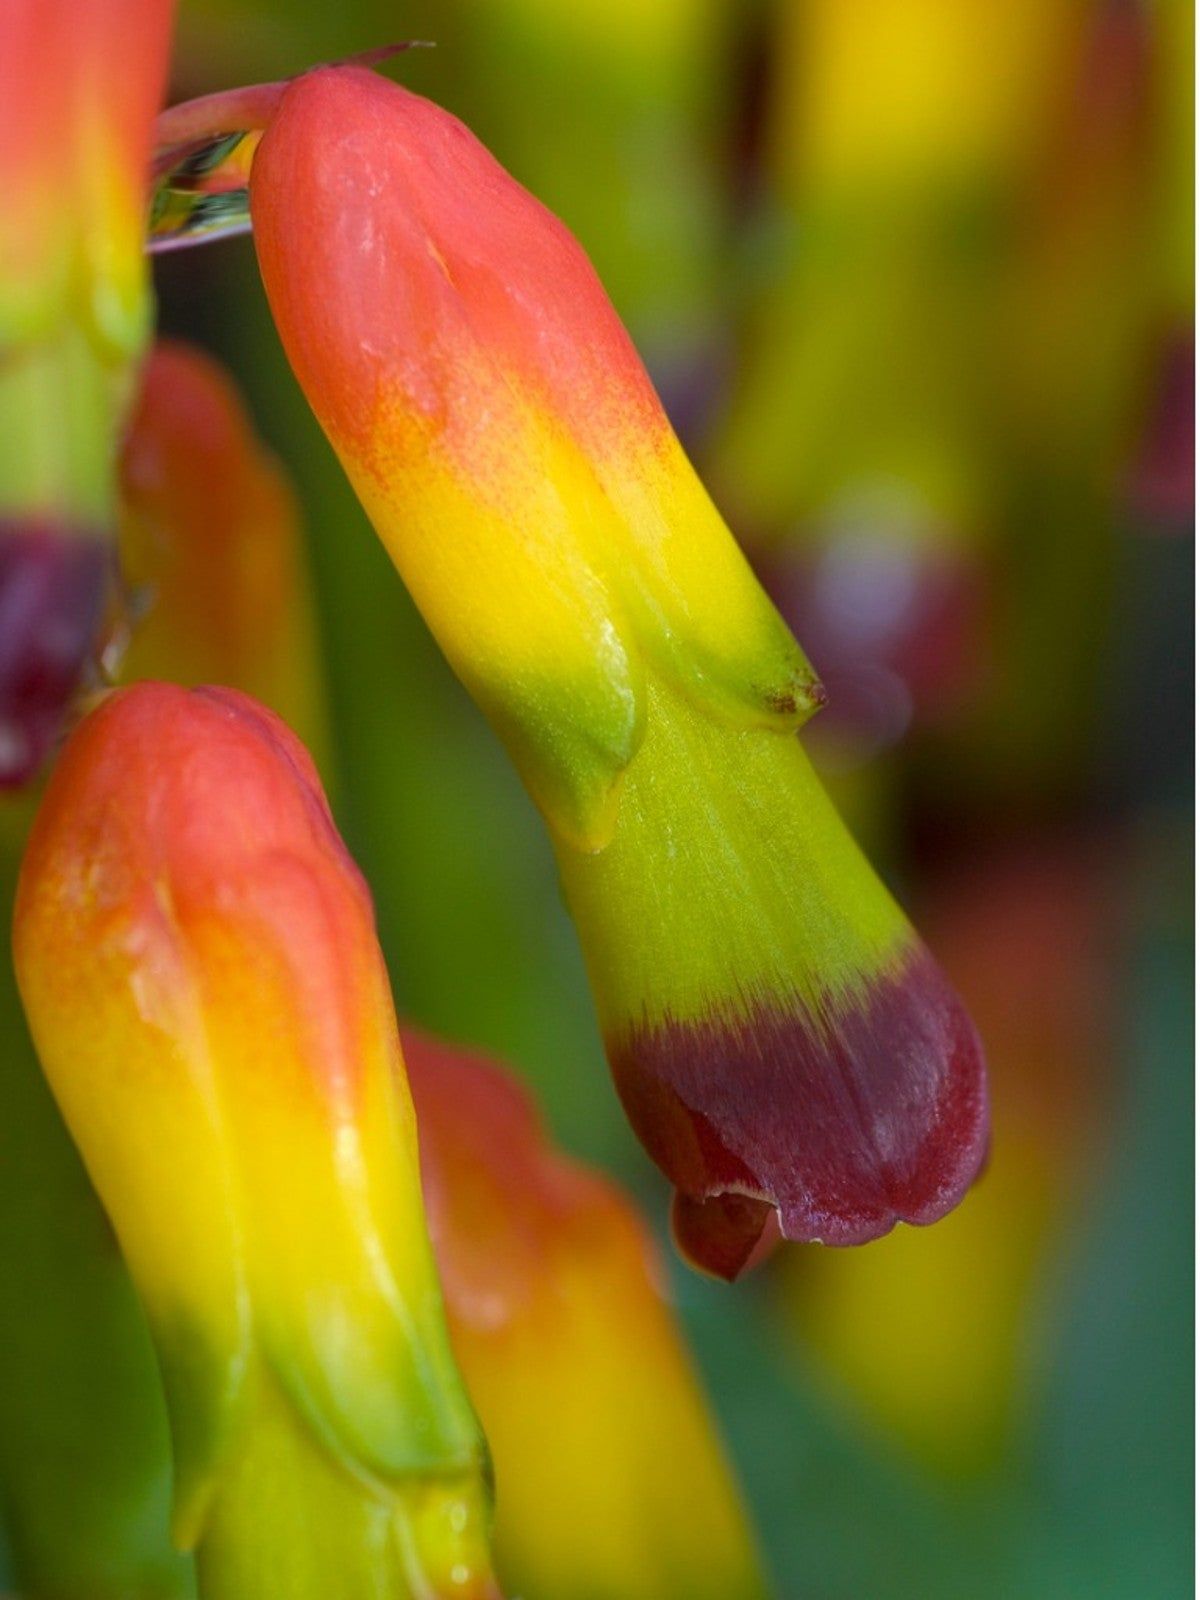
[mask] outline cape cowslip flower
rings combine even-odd
[[[418,1120],[424,1189],[455,1350],[493,1450],[497,1487],[496,1552],[508,1591],[535,1600],[749,1600],[765,1589],[738,1496],[676,1324],[659,1288],[660,1268],[640,1220],[613,1184],[560,1154],[547,1142],[527,1093],[498,1066],[405,1028],[404,1054]]]
[[[832,812],[793,733],[822,698],[813,671],[756,582],[676,441],[636,355],[574,239],[445,111],[359,68],[318,69],[283,89],[253,162],[250,201],[263,280],[293,368],[371,517],[451,663],[492,720],[553,829],[565,890],[581,935],[616,1082],[639,1135],[678,1189],[677,1236],[698,1263],[731,1276],[745,1260],[775,1207],[786,1237],[853,1244],[887,1231],[898,1218],[930,1223],[960,1198],[983,1158],[986,1116],[981,1054],[971,1025],[935,966]]]
[[[144,188],[153,124],[165,79],[172,0],[113,0],[80,6],[69,0],[7,0],[0,12],[0,307],[0,429],[6,445],[0,459],[0,787],[21,784],[35,771],[57,733],[65,705],[75,689],[100,618],[109,576],[115,515],[114,456],[117,434],[150,322],[148,280],[142,251]]]
[[[188,685],[217,682],[233,685],[276,710],[315,755],[324,750],[327,739],[312,606],[296,498],[278,462],[262,444],[231,377],[209,354],[175,341],[159,341],[146,364],[121,456],[121,569],[131,614],[129,644],[119,664],[123,680],[161,677]]]
[[[176,1541],[195,1552],[205,1597],[494,1595],[485,1556],[482,1441],[454,1368],[423,1218],[411,1107],[368,892],[337,835],[307,753],[277,718],[239,693],[145,683],[113,693],[76,729],[56,767],[30,838],[18,892],[14,938],[18,979],[40,1059],[110,1218],[150,1319],[165,1384],[176,1452]]]

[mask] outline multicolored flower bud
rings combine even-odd
[[[621,1095],[643,1141],[678,1189],[680,1242],[696,1262],[731,1276],[747,1258],[774,1208],[788,1237],[854,1243],[885,1233],[898,1218],[929,1223],[955,1204],[979,1168],[987,1132],[982,1060],[970,1021],[830,808],[793,733],[823,699],[815,674],[757,583],[674,437],[639,360],[577,243],[449,114],[366,70],[318,69],[286,87],[254,158],[250,202],[266,291],[295,372],[390,553],[455,669],[494,723],[551,826]]]
[[[220,1600],[256,1597],[495,1596],[486,1554],[482,1441],[453,1363],[423,1216],[412,1113],[368,892],[337,834],[307,752],[276,717],[237,692],[145,683],[113,693],[76,729],[54,771],[29,842],[18,893],[14,947],[21,993],[45,1072],[119,1238],[151,1324],[166,1387],[176,1457],[175,1537],[196,1550],[202,1595]]]
[[[18,785],[34,773],[57,734],[64,709],[77,684],[100,618],[110,574],[115,514],[115,457],[119,428],[150,322],[148,278],[143,257],[143,197],[153,124],[165,83],[172,0],[113,0],[80,6],[68,0],[8,0],[0,14],[0,351],[0,429],[6,445],[0,460],[0,788]]]
[[[278,712],[320,762],[328,740],[313,610],[296,497],[277,460],[262,443],[231,376],[207,353],[176,341],[158,341],[148,359],[124,444],[121,465],[121,571],[132,615],[128,645],[118,667],[123,680],[163,678],[190,686],[219,682],[236,687]]]
[[[766,1592],[744,1513],[678,1327],[662,1295],[661,1266],[635,1210],[611,1182],[569,1159],[548,1143],[527,1092],[501,1067],[405,1027],[402,1044],[418,1120],[425,1195],[455,1349],[493,1450],[497,1487],[496,1552],[509,1592],[535,1600],[756,1600]]]

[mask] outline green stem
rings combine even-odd
[[[202,1600],[259,1600],[269,1595],[285,1600],[429,1600],[453,1596],[468,1600],[499,1600],[488,1570],[486,1551],[487,1509],[477,1476],[417,1479],[400,1483],[373,1482],[333,1455],[297,1413],[272,1375],[260,1368],[251,1413],[221,1477],[196,1555]]]
[[[117,431],[131,379],[126,368],[103,362],[81,327],[66,322],[51,338],[7,352],[0,366],[0,434],[6,445],[0,457],[0,517],[29,513],[68,521],[76,528],[107,530],[113,521],[113,468]]]

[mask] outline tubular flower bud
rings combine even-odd
[[[327,735],[313,613],[296,498],[278,462],[262,444],[230,375],[207,353],[174,341],[158,341],[146,365],[121,457],[121,566],[134,614],[130,642],[120,665],[124,680],[160,677],[190,685],[219,682],[233,685],[274,709],[315,753],[326,748]]]
[[[680,1334],[660,1287],[660,1265],[633,1207],[609,1181],[564,1157],[548,1143],[526,1091],[497,1065],[405,1028],[404,1054],[418,1119],[425,1194],[456,1354],[487,1431],[497,1475],[496,1557],[509,1590],[531,1600],[706,1600],[756,1600],[766,1592],[741,1505]]]
[[[195,1552],[205,1597],[435,1595],[493,1596],[484,1541],[483,1445],[453,1364],[423,1218],[411,1107],[368,892],[335,831],[309,756],[279,720],[239,693],[145,683],[112,694],[76,730],[57,765],[31,836],[18,891],[14,950],[21,993],[45,1072],[116,1231],[148,1315],[165,1382],[176,1459],[175,1539]]]
[[[775,1207],[788,1237],[858,1243],[905,1220],[931,1222],[959,1199],[982,1160],[986,1119],[981,1056],[971,1026],[914,935],[839,825],[792,734],[823,698],[810,666],[761,590],[675,439],[644,371],[578,244],[450,115],[365,70],[319,69],[284,89],[251,169],[251,206],[263,280],[292,365],[383,540],[454,667],[493,721],[550,824],[621,1094],[642,1139],[680,1191],[680,1242],[697,1263],[731,1275],[745,1260]]]
[[[150,299],[142,248],[144,179],[166,71],[172,5],[169,0],[115,0],[79,6],[68,0],[8,0],[0,12],[0,171],[5,199],[0,218],[0,426],[6,443],[0,475],[0,787],[20,784],[34,772],[52,742],[92,644],[108,583],[114,516],[113,454],[135,362],[150,327]]]

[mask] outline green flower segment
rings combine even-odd
[[[765,596],[675,438],[642,365],[577,242],[446,112],[359,68],[321,68],[283,88],[253,161],[250,202],[263,281],[292,366],[382,539],[454,668],[493,722],[550,825],[568,897],[585,949],[618,1088],[644,1143],[680,1192],[678,1236],[695,1262],[729,1277],[743,1265],[774,1207],[787,1237],[861,1243],[902,1220],[932,1222],[959,1200],[983,1161],[987,1123],[982,1053],[959,1004],[832,812],[794,735],[825,695],[804,655]]]
[[[928,1224],[958,1202],[981,1165],[988,1131],[982,1056],[971,1024],[939,970],[842,825],[797,739],[723,726],[664,688],[652,692],[645,742],[629,771],[614,840],[591,856],[559,847],[560,872],[581,938],[619,1093],[644,1144],[678,1188],[674,1218],[677,1243],[697,1265],[730,1278],[744,1265],[776,1207],[784,1237],[848,1245],[878,1237],[898,1220]]]

